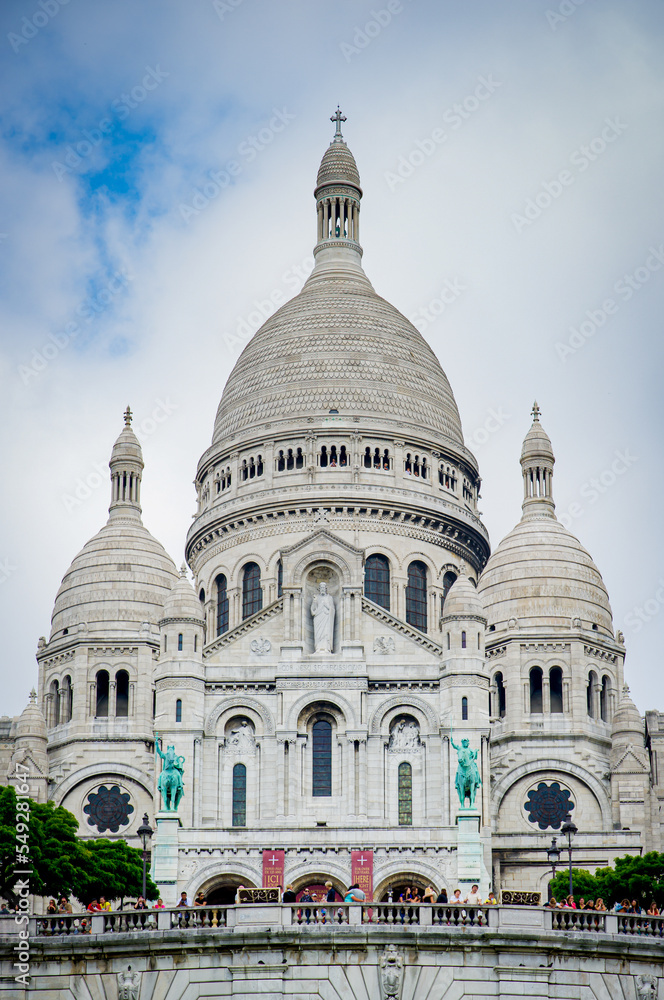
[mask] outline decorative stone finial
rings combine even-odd
[[[541,411],[536,401],[534,401],[532,412],[533,422],[539,422],[539,416]]]
[[[187,568],[185,563],[184,561],[181,565],[179,573],[181,579],[182,578],[186,578],[187,572]]]
[[[131,426],[133,413],[128,405],[124,413],[124,419],[126,428]]]
[[[344,141],[341,129],[341,122],[345,122],[347,119],[341,112],[338,104],[337,110],[333,116],[331,116],[330,120],[335,123],[335,127],[336,129],[334,139],[333,141]]]
[[[33,687],[30,692],[29,697],[31,705],[32,704],[36,704],[36,700],[37,696],[35,688]]]

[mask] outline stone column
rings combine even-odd
[[[152,847],[151,877],[158,887],[162,899],[166,907],[176,906],[178,896],[177,888],[178,866],[179,830],[182,824],[176,812],[159,811],[156,815],[156,832]]]
[[[542,710],[543,714],[550,714],[551,710],[550,701],[550,685],[549,676],[543,672],[542,685]]]

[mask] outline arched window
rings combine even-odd
[[[452,586],[456,581],[457,577],[455,573],[449,571],[444,574],[442,584],[441,607],[441,616],[444,616],[444,606],[447,595]]]
[[[420,561],[413,561],[408,568],[408,583],[406,589],[406,621],[421,631],[427,632],[427,567]]]
[[[179,632],[178,637],[178,651],[182,651],[183,649],[183,634]]]
[[[52,726],[56,726],[60,724],[61,706],[61,702],[59,682],[55,679],[51,685],[50,694],[51,692],[51,722]]]
[[[602,721],[607,722],[608,720],[608,698],[610,687],[610,678],[605,674],[602,679],[602,683],[600,691],[600,717]]]
[[[246,826],[246,765],[239,763],[234,765],[233,769],[232,806],[232,825],[235,827]]]
[[[227,580],[225,574],[221,574],[217,576],[215,583],[216,584],[217,606],[217,629],[216,634],[220,635],[227,631],[229,627],[229,604],[227,586]]]
[[[494,681],[496,686],[497,700],[497,706],[494,707],[494,712],[497,708],[497,714],[500,719],[504,718],[506,713],[506,694],[502,672],[498,672],[495,674]]]
[[[175,723],[182,723],[182,700],[177,698],[175,706]]]
[[[552,667],[549,672],[550,692],[550,711],[554,714],[563,714],[563,676],[561,667]]]
[[[280,558],[277,565],[277,597],[280,598],[283,593],[283,564]]]
[[[262,609],[262,594],[260,569],[256,563],[248,563],[244,568],[243,572],[242,595],[242,615],[244,620]]]
[[[410,763],[406,762],[399,763],[398,774],[398,819],[399,825],[412,825],[412,768]]]
[[[312,794],[316,797],[332,795],[332,726],[327,720],[318,720],[313,724],[312,735],[313,773],[312,788]]]
[[[467,643],[466,632],[462,630],[461,637],[461,648],[463,649],[467,648]]]
[[[72,717],[73,703],[73,689],[70,676],[66,675],[63,680],[62,685],[60,699],[60,721],[63,723],[69,722]]]
[[[389,611],[390,608],[390,574],[389,563],[385,555],[375,554],[368,557],[365,564],[364,587],[365,597]]]
[[[595,718],[596,712],[596,704],[597,677],[594,671],[590,671],[588,677],[588,681],[586,693],[587,699],[587,713],[590,718]]]
[[[302,448],[298,447],[296,451],[295,463],[295,467],[298,469],[303,468],[304,464],[304,458]]]
[[[121,670],[116,673],[115,679],[116,683],[116,708],[115,713],[116,717],[123,718],[128,717],[129,711],[129,673],[125,670]]]
[[[462,721],[468,721],[468,700],[466,696],[463,696],[462,699],[461,707]]]
[[[95,717],[107,717],[109,713],[109,673],[105,670],[99,670],[96,676],[96,700]]]
[[[542,682],[543,674],[541,668],[537,667],[533,667],[530,671],[530,714],[541,714],[543,709],[542,692]]]

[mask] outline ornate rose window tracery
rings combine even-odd
[[[540,782],[536,789],[531,789],[528,793],[524,807],[531,823],[537,823],[540,830],[553,829],[560,829],[561,825],[568,820],[574,807],[569,789],[562,788],[558,782],[553,782],[549,785],[545,782]]]
[[[130,815],[134,812],[134,808],[130,801],[130,794],[122,791],[118,785],[107,786],[102,784],[97,790],[90,793],[87,797],[87,803],[82,811],[88,816],[88,824],[97,828],[99,833],[109,832],[118,833],[121,826],[125,826],[129,821]]]

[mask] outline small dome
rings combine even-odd
[[[41,710],[36,703],[36,693],[33,688],[30,694],[30,700],[18,720],[16,726],[16,738],[26,737],[32,740],[47,740],[47,734],[45,718]]]
[[[132,414],[128,406],[124,416],[125,420],[125,424],[113,447],[110,462],[111,467],[117,463],[133,462],[139,464],[142,470],[144,465],[141,446],[134,432],[131,427]]]
[[[349,184],[361,190],[359,173],[354,156],[344,141],[333,140],[323,155],[317,176],[316,191],[322,186],[332,184]]]
[[[580,618],[585,629],[595,625],[613,639],[612,614],[607,591],[599,571],[588,553],[577,539],[553,516],[525,517],[501,542],[491,556],[479,580],[478,589],[490,625],[504,628],[510,619],[516,619],[521,627],[547,628],[561,627],[568,631],[574,618]]]
[[[539,422],[539,410],[536,401],[533,408],[533,423],[523,442],[521,457],[521,463],[528,463],[538,459],[546,459],[553,463],[555,461],[553,449],[550,439]]]
[[[465,576],[459,576],[450,589],[445,600],[443,612],[444,618],[472,615],[484,619],[485,613],[478,591],[470,580]]]
[[[92,632],[133,633],[145,622],[157,623],[163,616],[163,605],[177,577],[175,566],[163,547],[138,520],[112,519],[87,543],[75,558],[64,577],[56,597],[52,621],[51,639],[64,628],[84,622]]]
[[[181,568],[179,578],[173,586],[164,603],[163,614],[163,619],[177,619],[182,620],[194,618],[202,624],[204,620],[200,602],[197,597],[193,588],[186,575],[186,568],[184,563]]]
[[[621,698],[612,720],[611,736],[613,740],[625,743],[631,742],[637,745],[642,744],[645,736],[645,727],[644,722],[630,696],[628,686],[624,685]]]

